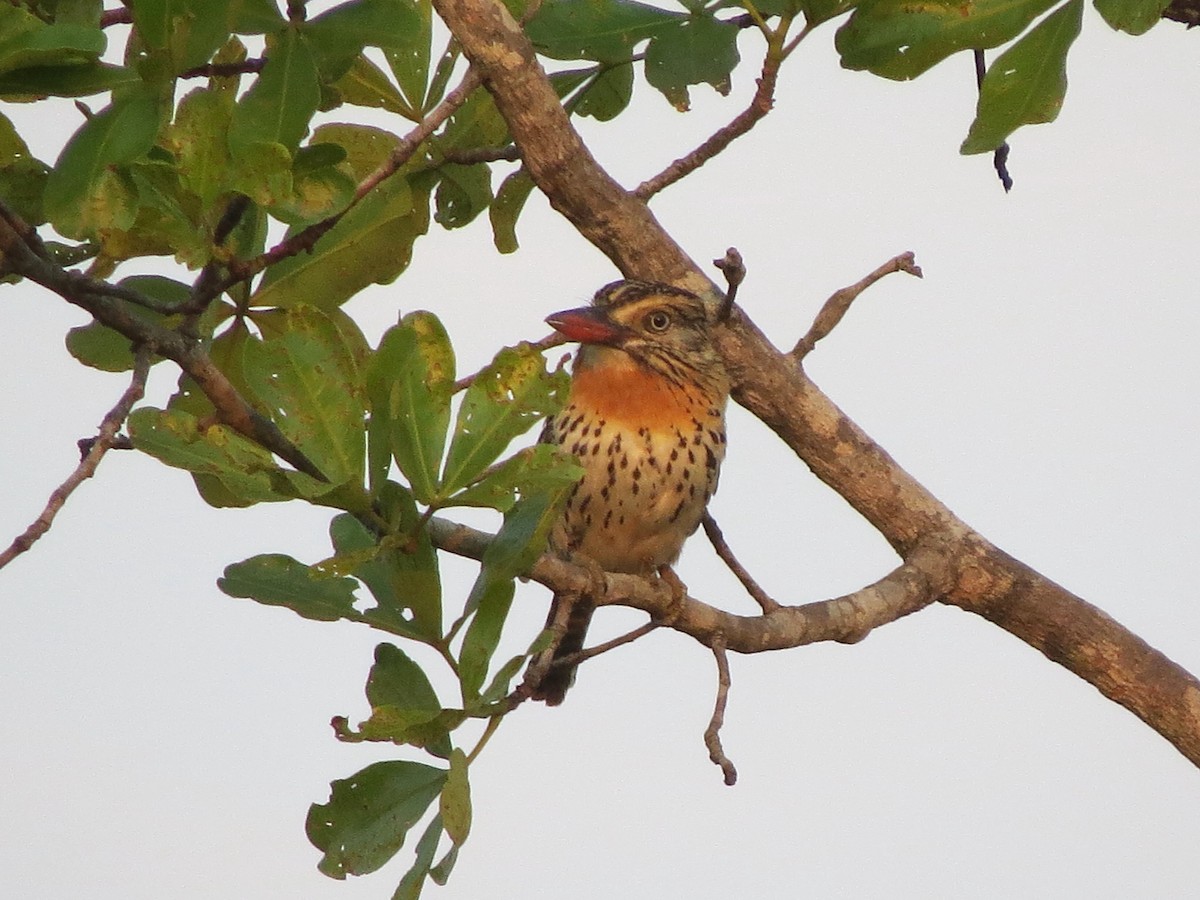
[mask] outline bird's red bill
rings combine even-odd
[[[582,343],[603,344],[614,344],[622,337],[623,330],[611,322],[600,310],[590,307],[585,307],[555,313],[545,318],[547,323],[570,340]]]

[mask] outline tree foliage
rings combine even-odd
[[[285,607],[311,620],[351,620],[384,632],[365,686],[371,716],[357,725],[335,720],[339,739],[407,745],[432,760],[396,759],[333,782],[329,800],[310,809],[306,833],[322,854],[321,871],[335,878],[377,870],[403,847],[411,829],[427,821],[396,897],[418,896],[427,878],[444,883],[471,828],[470,765],[520,699],[513,681],[545,639],[531,634],[524,655],[495,659],[518,579],[534,570],[577,464],[545,446],[509,448],[562,401],[567,375],[546,365],[542,346],[503,347],[485,369],[459,380],[451,339],[433,311],[408,312],[372,346],[342,306],[362,288],[400,278],[429,227],[461,228],[487,212],[498,252],[516,251],[520,211],[536,186],[550,190],[492,77],[474,54],[460,20],[439,21],[429,0],[355,0],[324,4],[267,0],[132,0],[106,10],[101,0],[21,0],[0,5],[0,101],[42,104],[59,116],[76,101],[79,124],[54,161],[37,159],[10,119],[0,112],[0,274],[38,282],[95,316],[67,336],[68,350],[82,364],[111,372],[170,362],[182,370],[177,390],[163,409],[141,406],[127,420],[132,446],[192,475],[200,498],[216,508],[298,500],[331,509],[329,556],[306,562],[279,551],[230,564],[218,584],[227,595]],[[999,52],[980,82],[978,105],[960,151],[996,152],[1020,126],[1053,121],[1065,100],[1067,54],[1083,22],[1083,0],[979,0],[915,5],[894,0],[777,0],[648,4],[632,0],[508,0],[567,115],[611,121],[626,110],[639,77],[681,111],[701,85],[726,93],[734,78],[759,77],[758,109],[638,195],[641,201],[720,151],[769,109],[775,74],[810,34],[826,25],[845,68],[911,80],[956,53]],[[1140,35],[1163,18],[1163,0],[1095,0],[1109,27]],[[480,574],[466,598],[442,596],[438,548],[479,557]],[[504,516],[490,541],[433,517],[454,507],[486,507]],[[458,695],[448,699],[404,647],[429,646],[458,683]],[[915,549],[897,538],[910,578],[929,575]],[[145,261],[172,256],[178,278],[149,273]],[[627,583],[623,589],[652,612],[663,599]],[[678,626],[711,640],[701,616]],[[720,642],[738,650],[738,633],[725,628]],[[392,131],[376,125],[378,110],[392,116]]]

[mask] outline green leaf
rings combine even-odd
[[[444,506],[472,506],[493,508],[505,512],[511,509],[519,497],[540,491],[553,490],[574,485],[584,472],[575,458],[548,444],[539,444],[520,451],[488,471],[482,479],[444,502]]]
[[[1082,0],[1071,0],[1048,16],[1019,41],[992,62],[982,83],[976,117],[961,148],[963,154],[989,152],[999,147],[1012,132],[1022,125],[1052,122],[1061,109],[1067,87],[1066,58],[1069,48],[1080,33],[1083,7]]]
[[[632,63],[623,63],[605,67],[572,98],[571,104],[572,110],[576,114],[594,118],[599,121],[610,121],[622,112],[629,104],[632,98],[634,72]]]
[[[516,251],[519,246],[516,234],[516,222],[535,186],[527,171],[522,167],[505,178],[489,208],[489,215],[495,247],[500,253],[511,253]]]
[[[377,605],[363,612],[363,619],[376,627],[425,642],[437,641],[441,635],[441,589],[437,557],[426,532],[417,530],[419,515],[410,495],[397,485],[389,484],[380,493],[379,505],[389,522],[393,534],[408,536],[406,540],[389,537],[380,542],[353,516],[343,515],[334,518],[330,531],[337,557],[331,563],[339,567],[336,574],[353,574],[368,587]]]
[[[451,394],[455,377],[455,358],[447,333],[435,314],[414,311],[385,333],[368,367],[367,382],[372,411],[372,424],[379,420],[397,463],[422,503],[429,503],[438,495],[438,473],[443,455],[449,422]]]
[[[135,28],[148,50],[160,52],[170,68],[171,73],[178,73],[207,62],[226,41],[233,28],[236,4],[224,4],[222,8],[214,9],[210,0],[140,0],[131,5]]]
[[[231,597],[252,599],[266,605],[286,607],[305,618],[320,621],[336,621],[343,618],[358,621],[359,617],[354,607],[357,582],[347,577],[330,577],[317,574],[308,566],[289,556],[278,554],[262,554],[228,566],[217,583],[220,590]]]
[[[231,150],[236,157],[245,157],[253,153],[258,144],[278,143],[293,152],[308,130],[309,123],[319,104],[320,94],[315,58],[303,35],[295,29],[287,28],[270,50],[265,68],[251,87],[238,102],[233,114],[229,137]]]
[[[476,609],[465,634],[459,657],[459,673],[464,696],[470,701],[477,699],[485,681],[492,657],[496,651],[515,593],[515,583],[512,577],[505,577],[502,571],[489,571],[486,565],[470,595],[468,605],[474,602]]]
[[[1170,0],[1094,0],[1095,7],[1107,24],[1115,30],[1123,31],[1132,35],[1142,35],[1161,20],[1163,12],[1170,4]]]
[[[366,696],[372,706],[391,705],[404,708],[441,711],[441,704],[434,689],[422,669],[400,649],[389,643],[381,643],[375,648],[374,661],[366,685]]]
[[[446,163],[439,167],[438,172],[441,177],[435,196],[435,219],[443,228],[450,229],[462,227],[470,223],[492,203],[491,168],[485,163],[462,165]]]
[[[688,85],[708,83],[722,95],[727,95],[731,86],[730,75],[740,59],[736,44],[740,29],[734,24],[717,20],[709,14],[692,17],[657,35],[650,43],[646,51],[645,70],[647,81],[661,92],[679,111],[686,111],[690,105]]]
[[[458,415],[453,438],[446,460],[442,482],[443,497],[448,497],[480,477],[486,467],[496,460],[513,439],[560,406],[567,382],[566,373],[545,371],[543,357],[528,345],[502,349],[490,365],[476,376],[466,393]]]
[[[292,191],[284,201],[272,207],[271,212],[282,221],[301,226],[322,220],[345,208],[353,197],[357,183],[345,167],[340,164],[345,155],[337,145],[310,145],[299,149],[292,173]],[[314,165],[309,156],[322,149],[335,149],[339,150],[337,163],[330,165]]]
[[[347,742],[387,742],[421,748],[438,758],[447,758],[452,750],[448,734],[467,720],[467,714],[462,710],[453,709],[435,710],[421,710],[386,705],[373,708],[370,718],[360,724],[358,733],[347,729],[339,732],[338,737]]]
[[[444,830],[456,846],[463,844],[469,835],[472,817],[471,797],[468,776],[468,762],[463,749],[455,748],[449,757],[449,768],[440,799],[439,811],[441,816]]]
[[[422,669],[401,650],[384,642],[376,647],[375,661],[366,685],[366,695],[372,707],[372,718],[360,725],[362,737],[369,740],[383,739],[425,748],[432,754],[441,758],[451,758],[452,750],[448,731],[465,721],[465,712],[452,710],[443,711],[435,692]]]
[[[239,34],[261,34],[270,33],[284,26],[285,21],[280,13],[276,0],[234,0],[234,31]]]
[[[228,171],[230,167],[230,157],[227,140],[233,108],[233,99],[228,94],[208,88],[192,90],[180,100],[173,123],[166,130],[164,145],[173,155],[182,184],[197,197],[204,208],[215,209],[218,200],[228,189]]]
[[[306,823],[306,832],[311,842],[325,854],[317,866],[326,876],[341,879],[348,874],[363,875],[380,868],[402,847],[407,834],[442,789],[447,774],[446,770],[408,761],[383,761],[369,766],[350,778],[332,782],[329,803],[312,805]],[[436,848],[436,840],[427,855],[431,861]],[[440,822],[435,833],[440,834]]]
[[[31,155],[26,144],[8,118],[0,112],[0,197],[29,225],[39,225],[44,223],[42,196],[49,171],[49,167]]]
[[[342,98],[343,102],[366,108],[379,108],[411,119],[415,117],[413,107],[409,105],[396,87],[378,66],[364,55],[358,55],[345,72],[337,81],[334,86]]]
[[[520,672],[530,654],[521,654],[511,658],[497,671],[487,689],[483,691],[479,698],[479,702],[484,705],[496,703],[508,695],[512,679]]]
[[[197,198],[182,186],[178,172],[173,165],[161,161],[140,160],[129,164],[129,178],[136,190],[137,215],[127,235],[120,236],[128,246],[122,251],[116,250],[118,235],[103,235],[107,254],[114,257],[141,255],[164,243],[178,260],[191,268],[199,268],[211,260],[212,248],[208,229],[201,226]]]
[[[835,42],[843,67],[855,70],[866,69],[878,75],[897,80],[912,79],[953,53],[968,49],[987,49],[1005,43],[1024,31],[1033,20],[1052,6],[1057,0],[973,0],[965,4],[956,0],[931,0],[915,5],[907,0],[868,0],[860,5],[836,34]]]
[[[430,68],[432,35],[432,5],[430,0],[415,0],[414,8],[419,18],[418,28],[404,35],[403,41],[384,50],[386,59],[400,89],[412,110],[424,110]]]
[[[293,499],[297,494],[269,452],[225,426],[217,425],[200,428],[195,416],[183,411],[165,411],[143,406],[129,417],[129,431],[135,447],[169,465],[219,483],[224,490],[218,494],[201,496],[214,505],[243,507],[258,503]]]
[[[384,182],[337,222],[310,253],[298,254],[283,260],[269,269],[250,302],[253,306],[291,307],[305,302],[326,309],[339,306],[363,288],[374,283],[391,283],[409,264],[415,239],[428,230],[429,214],[426,196],[412,190],[408,181],[401,173]]]
[[[18,100],[39,99],[49,96],[80,97],[131,86],[141,81],[133,69],[101,63],[92,63],[87,65],[43,66],[23,69],[0,75],[0,100]]]
[[[474,613],[459,654],[460,678],[464,694],[469,700],[478,698],[510,608],[515,589],[514,578],[527,570],[543,551],[567,491],[562,489],[532,495],[524,499],[505,515],[504,523],[484,554],[480,573],[465,604],[464,614]]]
[[[347,164],[350,168],[356,181],[361,181],[386,161],[398,142],[395,135],[382,129],[363,125],[335,123],[320,126],[313,132],[311,143],[330,143],[338,145],[344,150]]]
[[[797,0],[796,4],[803,11],[807,25],[811,28],[847,12],[859,5],[859,0]]]
[[[546,0],[524,30],[541,54],[557,59],[589,59],[601,62],[616,63],[629,61],[637,44],[676,25],[685,15],[629,0]]]
[[[44,198],[45,213],[59,232],[69,237],[85,237],[83,225],[97,212],[94,206],[113,185],[112,167],[127,163],[146,154],[153,144],[160,124],[159,104],[153,93],[147,90],[132,90],[123,94],[108,107],[85,123],[68,141],[46,183]]]
[[[459,846],[454,844],[439,863],[429,869],[429,876],[436,884],[445,886],[457,860],[459,852]]]
[[[365,431],[364,387],[351,346],[332,322],[315,307],[299,306],[287,311],[283,332],[259,343],[247,343],[244,358],[246,379],[260,401],[270,407],[273,419],[289,440],[301,449],[333,484],[362,484],[365,471]]]
[[[336,80],[344,74],[366,46],[403,50],[421,28],[420,14],[412,0],[353,0],[341,4],[314,18],[303,26],[304,30],[319,58],[322,71],[327,79]]]
[[[14,72],[18,70],[48,66],[80,66],[96,62],[106,47],[106,39],[103,32],[95,25],[72,23],[46,24],[30,13],[13,4],[0,4],[0,74]]]
[[[438,140],[438,145],[442,150],[453,149],[462,150],[498,146],[508,143],[509,138],[506,124],[490,95],[485,89],[477,88],[451,117],[443,133]]]
[[[440,815],[435,815],[428,825],[417,845],[414,863],[402,879],[391,900],[415,900],[420,896],[426,876],[430,874],[433,861],[443,831]]]

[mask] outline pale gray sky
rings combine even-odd
[[[776,111],[750,135],[653,204],[662,222],[699,261],[739,246],[751,271],[739,299],[770,336],[790,347],[826,296],[901,250],[914,249],[926,279],[893,275],[864,296],[808,363],[815,381],[902,464],[987,537],[1102,608],[1193,672],[1200,671],[1200,613],[1192,572],[1197,555],[1200,295],[1194,277],[1200,214],[1197,36],[1166,22],[1141,39],[1112,34],[1091,10],[1069,62],[1070,90],[1058,124],[1019,131],[1012,143],[1013,194],[1004,196],[986,158],[956,155],[974,109],[970,60],[958,56],[909,85],[839,70],[827,27],[784,68]],[[450,883],[427,897],[1067,897],[1193,897],[1200,828],[1200,774],[1161,738],[1070,674],[985,621],[939,606],[880,630],[858,646],[823,646],[732,660],[733,687],[723,738],[742,780],[726,789],[701,744],[716,682],[708,650],[667,631],[587,664],[563,708],[528,707],[509,718],[472,770],[476,822]],[[362,687],[379,634],[348,624],[321,624],[221,594],[213,584],[227,563],[272,550],[313,562],[329,554],[325,513],[294,504],[233,511],[205,507],[184,474],[129,452],[110,456],[36,548],[0,574],[0,766],[5,772],[0,877],[4,895],[25,898],[387,898],[412,858],[407,848],[382,873],[341,884],[322,877],[302,828],[308,803],[326,799],[328,782],[405,750],[336,743],[327,725],[331,715],[366,716]],[[486,223],[421,240],[411,270],[394,285],[367,291],[349,307],[373,339],[402,311],[430,307],[445,319],[466,372],[485,362],[498,344],[543,335],[542,316],[585,299],[616,272],[539,200],[520,223],[521,253],[503,258],[492,252]],[[730,451],[713,511],[745,563],[782,602],[803,602],[847,592],[875,580],[895,564],[884,542],[748,414],[731,412]],[[80,368],[63,349],[62,333],[85,317],[42,289],[4,289],[0,409],[8,426],[0,520],[4,544],[35,517],[126,380]],[[728,101],[697,88],[693,113],[678,115],[640,82],[633,116],[584,129],[598,157],[626,185],[652,174],[739,110],[754,85],[748,68]],[[687,548],[679,572],[697,595],[741,613],[752,607],[699,538]],[[510,626],[514,648],[540,626],[547,593],[523,587]],[[447,559],[447,596],[462,597],[475,567]],[[634,613],[602,611],[595,639],[640,622]],[[161,404],[175,376],[164,364],[151,385]]]

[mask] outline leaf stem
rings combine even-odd
[[[503,718],[503,715],[495,715],[490,718],[484,731],[476,745],[473,749],[467,756],[467,762],[468,766],[473,762],[491,738],[498,728]]]

